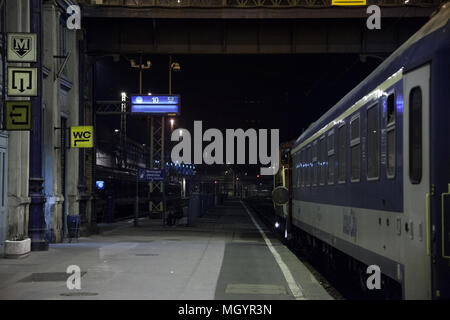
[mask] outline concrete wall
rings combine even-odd
[[[66,172],[65,194],[62,193],[62,178],[61,153],[60,144],[62,131],[60,130],[62,117],[67,118],[67,128],[78,124],[78,110],[79,106],[78,97],[78,43],[76,31],[67,29],[65,23],[60,27],[60,9],[51,1],[45,1],[42,8],[43,34],[42,56],[43,74],[43,166],[44,192],[46,200],[44,209],[47,239],[53,242],[62,242],[65,214],[78,214],[78,169],[79,157],[77,149],[66,149]],[[29,191],[29,161],[30,137],[28,131],[11,131],[0,136],[1,139],[7,139],[8,149],[8,177],[7,216],[3,224],[1,238],[11,239],[20,236],[26,236],[28,232],[29,206],[30,202]],[[7,24],[7,32],[29,32],[29,23],[30,9],[28,0],[6,0]],[[64,59],[59,59],[54,57],[62,54],[60,50],[60,34],[63,30],[66,35],[66,51],[72,53],[60,77],[57,74]],[[23,98],[8,97],[9,100],[28,100]],[[70,147],[69,134],[67,130],[67,146]],[[11,66],[20,64],[10,64]]]
[[[43,4],[43,31],[44,37],[43,50],[43,65],[49,71],[43,82],[44,112],[44,135],[43,146],[44,150],[43,175],[45,179],[44,186],[44,192],[46,197],[45,210],[46,231],[48,240],[55,242],[61,242],[66,214],[78,214],[78,149],[61,149],[61,135],[65,133],[67,146],[69,148],[69,131],[61,131],[61,116],[67,119],[67,128],[78,125],[78,51],[76,31],[68,30],[64,24],[60,25],[60,10],[51,2]],[[62,151],[66,153],[65,168],[65,194],[63,194],[63,180],[61,155]],[[57,77],[63,63],[64,58],[54,58],[70,52],[70,56],[59,77]],[[61,32],[65,33],[66,51],[62,52],[60,48]]]

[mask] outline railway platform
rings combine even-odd
[[[192,226],[163,226],[160,220],[140,219],[138,227],[134,227],[131,220],[100,226],[100,234],[78,239],[80,242],[52,244],[48,252],[34,252],[26,258],[16,260],[0,259],[0,299],[135,299],[204,300],[208,299],[233,300],[245,299],[260,300],[286,300],[333,299],[309,269],[263,225],[258,216],[237,199],[231,199],[213,208]],[[68,289],[67,280],[70,275],[66,273],[68,266],[78,266],[81,272],[80,289]]]

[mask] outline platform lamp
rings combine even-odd
[[[131,66],[133,68],[138,68],[139,70],[139,94],[142,94],[142,74],[143,70],[147,70],[150,69],[151,65],[151,61],[149,60],[146,61],[146,64],[143,64],[142,61],[142,54],[140,54],[139,59],[139,64],[136,64],[136,61],[133,59],[130,60]]]
[[[172,71],[177,72],[181,71],[181,67],[179,63],[178,62],[174,62],[172,61],[172,57],[173,56],[169,55],[169,94],[172,94]]]

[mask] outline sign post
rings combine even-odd
[[[164,180],[164,171],[159,169],[139,169],[136,173],[136,202],[135,207],[134,226],[138,226],[139,208],[139,181],[143,182],[162,181]]]
[[[169,95],[155,95],[151,94],[147,95],[131,95],[131,114],[144,114],[152,116],[151,121],[150,144],[150,166],[164,169],[165,163],[164,159],[165,147],[165,116],[176,116],[180,114],[181,99],[179,95],[172,95],[169,88]],[[150,209],[150,212],[161,212],[162,214],[163,223],[165,223],[165,211],[166,205],[164,180],[153,179],[150,184],[150,192],[158,191],[162,194],[162,198],[155,202],[152,198],[149,205]]]

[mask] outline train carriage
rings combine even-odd
[[[305,131],[297,140],[291,151],[292,163],[292,216],[293,230],[321,242],[326,253],[336,250],[365,266],[375,265],[379,267],[383,276],[399,285],[402,297],[406,299],[429,299],[450,298],[450,131],[449,127],[450,75],[450,6],[448,2],[415,34],[388,58],[361,83]]]

